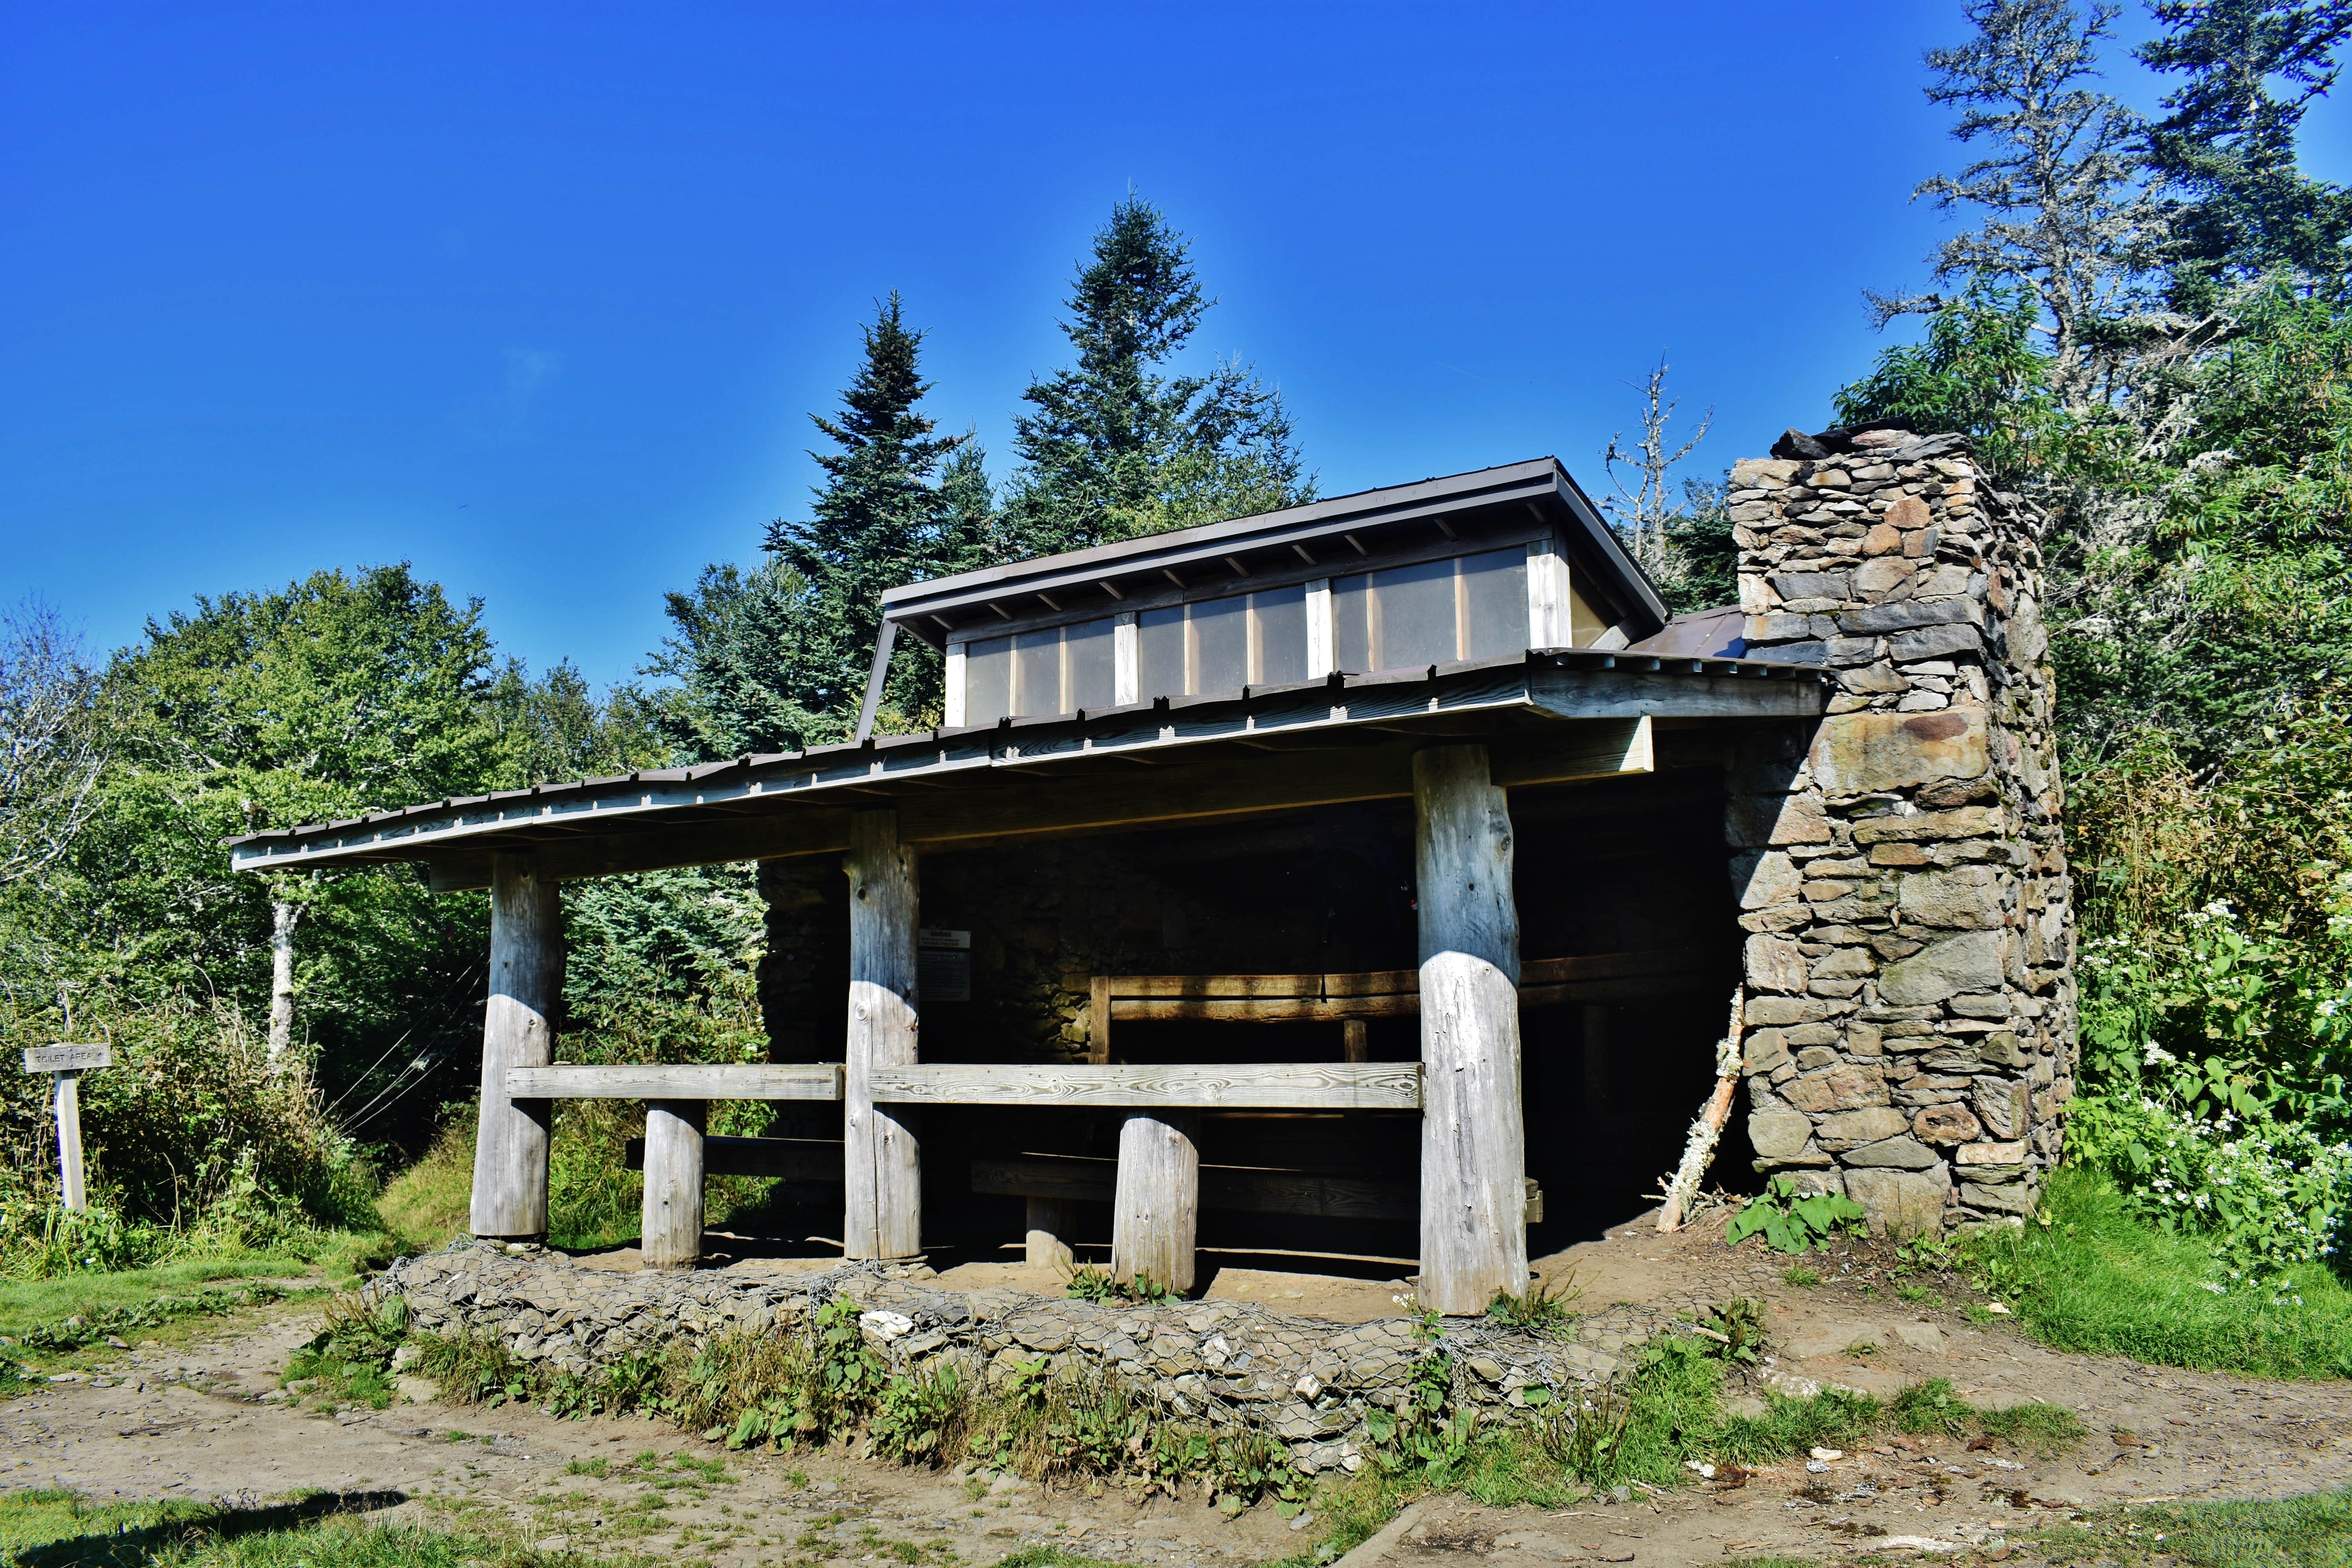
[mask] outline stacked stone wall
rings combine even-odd
[[[925,1372],[949,1363],[982,1389],[996,1389],[1019,1367],[1044,1358],[1057,1377],[1116,1382],[1154,1405],[1160,1417],[1216,1427],[1251,1426],[1276,1435],[1303,1469],[1357,1468],[1363,1460],[1368,1410],[1406,1410],[1419,1363],[1441,1349],[1452,1362],[1454,1401],[1479,1409],[1485,1421],[1509,1423],[1529,1409],[1528,1389],[1572,1398],[1607,1383],[1640,1342],[1665,1327],[1663,1313],[1622,1305],[1579,1322],[1574,1337],[1546,1337],[1475,1323],[1449,1325],[1433,1343],[1403,1317],[1355,1325],[1279,1314],[1255,1304],[1210,1300],[1152,1307],[1101,1304],[1002,1289],[946,1289],[924,1265],[852,1264],[815,1272],[762,1271],[750,1266],[690,1274],[616,1271],[582,1266],[559,1252],[467,1240],[436,1254],[401,1259],[369,1287],[372,1299],[403,1298],[415,1328],[438,1335],[493,1338],[531,1367],[589,1375],[634,1353],[664,1354],[731,1331],[787,1333],[834,1296],[846,1294],[860,1307],[866,1340],[898,1371]]]
[[[1823,721],[1750,736],[1734,770],[1727,830],[1746,931],[1745,1065],[1758,1168],[1799,1173],[1804,1186],[1842,1191],[1866,1205],[1874,1230],[1898,1235],[2031,1213],[2042,1173],[2060,1154],[2059,1110],[2072,1092],[2077,1052],[2070,889],[2063,843],[2039,549],[2022,508],[1993,491],[1961,437],[1873,431],[1786,437],[1777,458],[1737,464],[1728,498],[1739,555],[1740,600],[1749,656],[1822,664],[1837,681]]]

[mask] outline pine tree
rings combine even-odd
[[[1023,395],[1034,409],[1015,419],[1015,447],[1023,466],[1012,482],[1006,508],[1008,527],[1029,552],[1062,551],[1296,503],[1312,495],[1278,392],[1265,386],[1249,367],[1228,360],[1208,375],[1161,376],[1156,370],[1187,345],[1213,301],[1200,288],[1185,238],[1150,204],[1132,195],[1118,205],[1077,273],[1062,327],[1078,354],[1076,365],[1034,381]]]
[[[1954,176],[1938,174],[1916,188],[1946,208],[1976,208],[1985,215],[1977,227],[1945,241],[1935,257],[1939,278],[2020,284],[2040,307],[2051,348],[2050,385],[2068,410],[2086,414],[2106,399],[2116,322],[2135,309],[2139,259],[2160,220],[2138,160],[2143,125],[2125,106],[2095,87],[2098,45],[2112,37],[2116,5],[2095,3],[2081,13],[2064,0],[1972,0],[1964,12],[1978,34],[1963,46],[1928,50],[1929,100],[1961,110],[1952,133],[1961,142],[1988,142],[1986,154]],[[1883,312],[1936,309],[1941,300],[1880,302]]]
[[[917,406],[929,389],[919,368],[922,332],[908,328],[895,291],[862,331],[864,359],[835,416],[810,416],[837,450],[811,453],[826,475],[807,521],[776,520],[766,531],[767,561],[747,574],[731,565],[708,567],[694,590],[667,596],[674,631],[646,669],[679,682],[664,698],[663,730],[688,755],[709,757],[780,751],[845,740],[854,732],[879,626],[879,596],[888,586],[973,568],[988,560],[995,516],[977,444],[970,434],[942,437]],[[939,721],[939,658],[918,647],[895,658],[883,728],[904,728]]]
[[[2334,51],[2352,31],[2352,0],[2153,0],[2151,14],[2169,30],[2137,51],[2144,65],[2187,79],[2162,102],[2168,116],[2147,131],[2147,159],[2177,196],[2168,258],[2187,289],[2218,274],[2245,277],[2283,265],[2340,286],[2347,268],[2347,239],[2352,233],[2352,191],[2304,177],[2297,169],[2295,137],[2309,101],[2328,91],[2340,71]]]

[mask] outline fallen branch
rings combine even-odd
[[[1712,1159],[1738,1085],[1742,1058],[1741,1045],[1744,1006],[1744,986],[1735,984],[1727,1030],[1718,1044],[1717,1078],[1714,1089],[1692,1126],[1680,1165],[1666,1184],[1656,1229],[1663,1234],[1678,1228]]]

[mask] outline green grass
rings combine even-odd
[[[258,1508],[236,1509],[180,1501],[98,1502],[61,1489],[0,1493],[0,1568],[138,1568],[165,1563],[175,1568],[594,1568],[626,1561],[532,1550],[508,1537],[370,1521],[368,1515],[404,1500],[399,1493],[310,1494]]]
[[[2094,1515],[2079,1522],[2030,1533],[2035,1556],[2057,1568],[2074,1563],[2115,1563],[2128,1567],[2155,1561],[2177,1562],[2193,1568],[2352,1568],[2352,1489],[2279,1500],[2217,1503],[2171,1503],[2134,1507]]]
[[[2128,1357],[2153,1363],[2292,1378],[2352,1377],[2352,1289],[2323,1268],[2308,1268],[2282,1304],[2273,1304],[2271,1292],[2237,1291],[2218,1295],[2205,1287],[2217,1277],[2210,1250],[2197,1238],[2167,1235],[2132,1217],[2105,1177],[2069,1166],[2053,1173],[2045,1195],[2044,1224],[1990,1234],[1970,1249],[1970,1267],[1978,1280],[2012,1308],[2013,1320],[2032,1337],[2056,1349]]]
[[[299,1291],[255,1293],[244,1281],[304,1277],[310,1270],[299,1258],[278,1255],[243,1255],[181,1262],[113,1273],[81,1272],[42,1279],[0,1279],[0,1334],[10,1342],[0,1349],[0,1360],[26,1363],[43,1372],[97,1367],[120,1353],[105,1342],[108,1334],[135,1345],[143,1339],[175,1344],[215,1330],[222,1320]],[[23,1384],[12,1376],[0,1384],[0,1397],[21,1390]]]

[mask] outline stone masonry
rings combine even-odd
[[[1205,1299],[1158,1307],[1093,1303],[1004,1289],[950,1289],[923,1264],[851,1263],[814,1272],[739,1267],[688,1273],[627,1272],[587,1267],[551,1249],[465,1239],[438,1253],[400,1259],[368,1287],[371,1300],[402,1297],[415,1328],[440,1335],[496,1337],[522,1362],[583,1375],[636,1352],[656,1354],[731,1330],[765,1333],[789,1327],[839,1293],[856,1301],[866,1337],[898,1372],[955,1364],[965,1378],[992,1388],[1023,1364],[1043,1357],[1056,1375],[1116,1382],[1154,1403],[1162,1416],[1221,1427],[1238,1423],[1271,1430],[1307,1471],[1360,1467],[1369,1408],[1403,1409],[1417,1363],[1435,1349],[1402,1317],[1354,1325],[1278,1314],[1255,1304]],[[1578,1321],[1573,1336],[1549,1337],[1477,1323],[1446,1323],[1440,1344],[1453,1362],[1453,1398],[1506,1424],[1526,1413],[1531,1387],[1576,1400],[1628,1365],[1640,1342],[1668,1326],[1663,1312],[1622,1305]]]
[[[1962,437],[1872,429],[1785,437],[1772,458],[1737,464],[1729,495],[1748,655],[1824,665],[1838,683],[1823,720],[1754,736],[1735,766],[1727,826],[1746,938],[1745,1060],[1758,1169],[1797,1173],[1803,1187],[1842,1191],[1866,1206],[1874,1232],[1897,1236],[2030,1214],[2041,1175],[2060,1153],[2058,1111],[2072,1093],[2077,1053],[2072,902],[2063,842],[2039,550],[2021,507],[1992,491]]]

